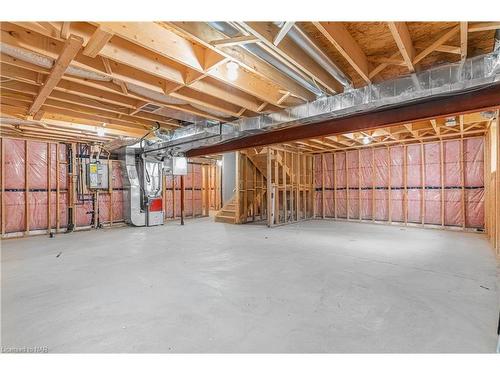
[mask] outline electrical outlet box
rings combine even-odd
[[[108,166],[107,164],[93,163],[89,163],[87,166],[87,184],[89,189],[108,189],[109,175]]]

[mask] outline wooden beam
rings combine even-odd
[[[369,74],[369,63],[365,54],[357,43],[345,27],[341,22],[313,22],[317,28],[334,46],[364,80],[369,84],[371,80]]]
[[[249,36],[245,35],[246,36],[240,36],[232,38],[228,38],[215,40],[210,42],[211,45],[220,47],[225,46],[243,45],[251,43],[255,43],[259,41],[258,37],[253,36]]]
[[[453,54],[457,54],[461,55],[461,48],[460,46],[456,47],[458,46],[447,45],[443,44],[444,45],[438,46],[436,47],[435,51],[448,53]]]
[[[113,37],[113,32],[104,26],[99,26],[88,41],[82,53],[87,56],[92,57],[96,57],[109,40]]]
[[[280,29],[278,33],[275,37],[273,41],[273,43],[276,47],[281,42],[288,32],[294,25],[295,22],[290,21],[286,21]]]
[[[245,69],[268,81],[270,81],[293,93],[294,96],[309,101],[316,99],[314,94],[306,89],[274,67],[244,49],[240,46],[217,47],[210,44],[211,41],[224,38],[224,34],[211,27],[207,24],[202,22],[171,22],[167,24],[177,31],[189,38],[209,48],[216,49],[217,53],[224,55],[227,58],[236,61]]]
[[[459,25],[456,26],[446,31],[426,48],[415,56],[413,63],[414,65],[418,63],[427,56],[431,53],[435,51],[437,47],[441,46],[443,44],[447,41],[457,33],[458,33],[460,29]]]
[[[70,34],[70,30],[71,22],[62,22],[60,32],[60,37],[63,39],[68,39]]]
[[[467,58],[468,40],[468,22],[460,22],[460,49],[461,59],[464,60]]]
[[[379,128],[412,122],[428,120],[455,114],[477,112],[500,107],[500,84],[476,90],[472,93],[463,93],[423,99],[414,103],[407,103],[397,107],[367,112],[326,121],[258,134],[234,140],[221,144],[194,149],[188,152],[187,156],[194,156],[207,155],[252,147],[256,147],[324,136],[347,133],[348,132]]]
[[[493,30],[500,29],[500,22],[478,22],[474,23],[470,23],[468,27],[468,31],[471,32],[475,32],[488,31]]]
[[[186,70],[195,71],[190,67],[185,67],[162,56],[156,56],[149,52],[141,53],[145,51],[139,46],[118,38],[112,40],[114,44],[108,43],[103,48],[99,56],[107,58],[109,63],[106,69],[106,62],[91,58],[79,53],[71,65],[107,76],[116,82],[121,81],[134,84],[163,95],[166,82],[173,88],[185,85],[184,76]],[[278,100],[281,96],[278,87],[263,80],[254,80],[255,76],[244,72],[240,72],[240,78],[234,83],[228,81],[227,71],[216,71],[213,76],[225,84],[230,96],[213,93],[208,88],[206,92],[207,96],[215,96],[228,102],[239,94],[251,101],[251,96],[269,97]],[[48,57],[53,58],[58,55],[58,50],[63,43],[49,35],[40,35],[35,32],[29,33],[18,25],[7,23],[1,23],[2,42],[38,53]],[[96,86],[114,86],[115,92],[122,93],[122,88],[117,84],[109,82],[87,80],[84,84]],[[81,26],[73,27],[71,31],[86,40],[90,40],[91,34]],[[178,110],[209,118],[216,118],[207,113],[188,111],[178,106]],[[228,83],[236,88],[227,87]],[[76,79],[69,75],[67,79]],[[243,92],[237,92],[241,86]],[[53,38],[47,41],[47,36]]]
[[[299,73],[303,75],[304,73],[308,76],[314,78],[314,80],[322,85],[331,92],[338,93],[343,91],[343,86],[323,68],[313,59],[309,55],[305,54],[303,50],[289,38],[284,38],[277,47],[272,43],[277,31],[277,27],[271,23],[255,22],[239,22],[239,25],[249,32],[258,37],[267,49],[284,63]]]
[[[410,72],[414,72],[415,68],[413,62],[415,54],[415,49],[407,26],[405,22],[388,22],[388,25],[391,32],[401,54]]]
[[[59,82],[69,65],[80,49],[83,43],[83,39],[72,35],[70,36],[64,45],[63,49],[51,70],[51,71],[45,83],[37,96],[34,100],[28,112],[31,115],[35,115],[53,90]]]

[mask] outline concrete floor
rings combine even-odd
[[[496,348],[498,315],[497,263],[483,235],[434,230],[327,221],[312,221],[271,229],[255,225],[239,226],[214,223],[209,219],[196,219],[181,228],[177,222],[154,228],[124,228],[60,235],[53,239],[38,237],[3,241],[2,246],[2,347],[48,346],[49,352],[493,352]]]

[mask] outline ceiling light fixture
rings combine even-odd
[[[104,128],[100,127],[98,127],[97,130],[97,136],[101,137],[105,136],[106,133]]]
[[[366,136],[362,139],[362,143],[365,145],[369,144],[372,141],[370,137]]]
[[[445,125],[448,126],[456,126],[457,124],[455,117],[447,117],[445,120]]]
[[[229,80],[234,81],[238,78],[238,71],[239,67],[238,63],[237,63],[233,61],[229,61],[226,65],[228,74],[228,78]]]

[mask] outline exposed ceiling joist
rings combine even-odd
[[[407,26],[405,22],[388,22],[388,25],[393,37],[404,60],[410,72],[415,72],[415,67],[413,61],[415,54],[415,49]]]
[[[313,22],[318,29],[335,47],[363,79],[365,82],[370,83],[369,70],[369,63],[365,54],[345,27],[341,22]]]
[[[41,108],[46,99],[59,82],[73,59],[81,48],[83,43],[83,39],[72,35],[70,35],[63,47],[63,48],[52,69],[47,79],[41,89],[39,93],[34,100],[28,112],[29,115],[35,115],[37,111]]]
[[[458,25],[446,31],[426,48],[422,51],[417,54],[413,60],[413,64],[417,64],[423,59],[431,53],[435,51],[437,47],[443,44],[459,32],[460,27]]]
[[[237,36],[239,37],[221,39],[212,41],[209,43],[213,46],[217,46],[220,47],[227,46],[242,45],[250,43],[255,43],[259,41],[259,39],[253,36]]]
[[[104,26],[99,26],[96,30],[92,35],[86,44],[84,49],[82,53],[86,56],[93,57],[97,56],[104,46],[113,37],[113,33]]]
[[[294,26],[295,22],[289,21],[287,22],[285,22],[281,27],[279,31],[273,40],[273,44],[276,46],[281,42],[291,28]]]
[[[271,65],[260,59],[240,46],[213,46],[209,43],[214,40],[218,40],[224,37],[224,35],[207,24],[202,22],[172,22],[167,25],[183,35],[194,40],[208,48],[216,49],[218,52],[227,58],[238,62],[238,64],[246,70],[252,72],[262,79],[269,80],[280,87],[291,92],[294,96],[307,101],[315,98],[314,94],[309,91]]]
[[[468,22],[460,22],[460,50],[461,58],[462,60],[466,59],[467,55],[468,43]]]
[[[291,68],[307,76],[312,78],[333,93],[338,93],[343,91],[343,86],[314,60],[308,55],[296,44],[286,36],[282,40],[278,46],[273,45],[274,36],[278,33],[278,27],[272,23],[252,22],[240,22],[239,24],[248,32],[258,37],[266,48]]]

